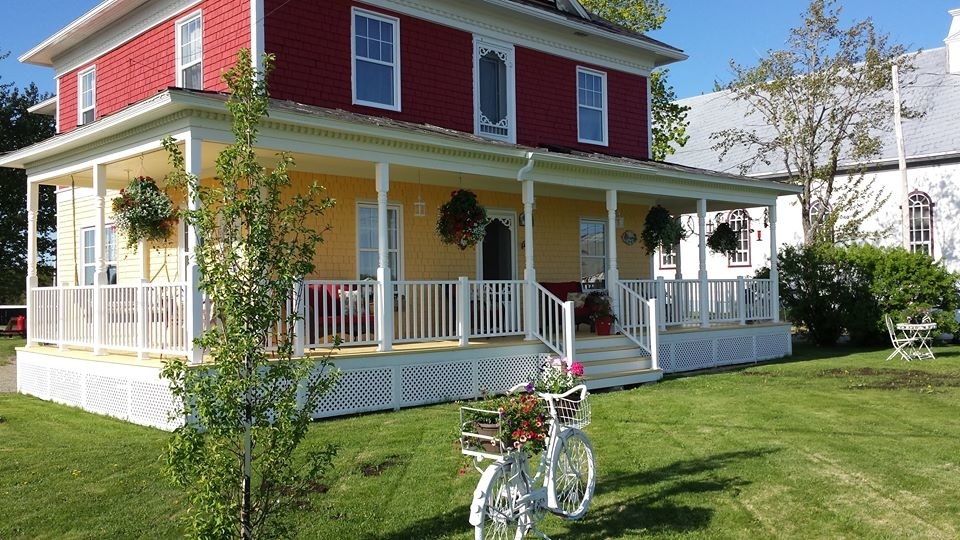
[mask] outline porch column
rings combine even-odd
[[[102,354],[104,310],[106,306],[102,296],[103,292],[102,287],[106,282],[105,247],[105,206],[106,184],[106,164],[95,164],[93,170],[93,184],[95,195],[95,216],[94,245],[95,257],[93,303],[94,322],[93,335],[93,354],[98,355]]]
[[[699,199],[697,204],[698,216],[699,264],[699,305],[701,326],[705,328],[710,327],[709,318],[709,294],[708,275],[706,267],[706,260],[707,256],[706,249],[706,199]]]
[[[376,315],[377,333],[379,340],[378,351],[392,351],[393,329],[393,288],[389,263],[388,204],[388,197],[390,177],[389,163],[376,163],[376,185],[378,204],[378,264],[377,277],[379,284],[379,291],[376,301]]]
[[[608,294],[612,300],[612,306],[615,314],[621,314],[620,295],[617,289],[619,282],[619,276],[617,252],[616,225],[616,214],[618,206],[617,195],[617,190],[606,190],[606,205],[608,222],[607,224],[608,234],[606,235],[608,256],[608,267],[605,279]]]
[[[26,276],[27,334],[26,346],[33,346],[31,327],[31,321],[34,321],[35,309],[33,290],[38,286],[37,263],[37,222],[39,199],[39,184],[32,182],[28,179],[27,194],[27,272]],[[60,313],[64,312],[61,305]]]
[[[769,211],[770,237],[770,268],[771,290],[771,298],[772,322],[780,322],[779,290],[778,267],[778,249],[776,233],[777,213],[776,202],[768,207]]]
[[[524,304],[525,340],[535,340],[534,334],[536,311],[535,307],[537,295],[534,285],[537,281],[534,263],[534,239],[533,232],[534,222],[533,215],[534,193],[533,180],[522,180],[522,197],[524,217],[524,253],[525,261],[524,272],[525,290]],[[532,168],[533,160],[527,166]]]
[[[194,363],[201,363],[203,355],[203,350],[194,344],[194,340],[200,336],[203,331],[204,323],[203,298],[199,289],[200,273],[195,252],[200,242],[195,226],[186,224],[186,244],[184,248],[187,259],[186,282],[186,303],[187,341],[190,345],[189,362]],[[202,140],[194,138],[188,134],[184,142],[185,172],[199,180],[202,170]],[[187,204],[188,210],[197,210],[201,205],[193,182],[188,182]]]

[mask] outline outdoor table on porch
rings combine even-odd
[[[931,359],[935,358],[934,354],[930,348],[931,334],[937,328],[937,324],[932,322],[925,322],[923,323],[897,323],[895,326],[897,331],[900,332],[905,341],[904,348],[909,358],[920,359]]]

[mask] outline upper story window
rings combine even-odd
[[[96,262],[95,227],[83,228],[82,236],[83,285],[94,285]],[[116,227],[111,224],[105,227],[105,245],[104,243],[107,280],[107,284],[117,284],[117,254]]]
[[[358,207],[358,279],[377,279],[377,273],[379,257],[378,207],[374,204],[366,204],[360,203]],[[389,205],[387,209],[387,230],[388,242],[387,253],[390,270],[391,280],[397,280],[400,274],[399,270],[401,246],[400,237],[400,207],[396,205]]]
[[[399,20],[354,8],[353,13],[353,103],[395,110],[400,110]]]
[[[731,212],[728,221],[729,226],[738,233],[738,246],[736,251],[733,256],[728,259],[731,266],[750,266],[750,217],[745,210],[739,209]]]
[[[606,221],[594,219],[580,219],[580,247],[581,281],[585,289],[601,289],[605,287],[605,272],[607,259],[605,234],[606,230]]]
[[[924,253],[933,256],[932,214],[933,204],[930,198],[926,193],[915,191],[908,196],[909,222],[909,243],[911,251]]]
[[[177,67],[177,86],[184,88],[197,89],[203,89],[202,70],[202,55],[203,51],[202,38],[202,18],[199,12],[177,22],[177,53],[176,57]]]
[[[95,109],[96,103],[95,95],[96,79],[96,70],[94,66],[78,74],[78,124],[83,125],[94,121],[96,117]]]
[[[476,134],[514,143],[516,137],[515,122],[515,96],[513,48],[507,45],[492,43],[488,40],[476,38],[474,42],[475,65],[474,69]]]
[[[578,67],[577,72],[578,118],[578,142],[607,145],[607,107],[606,74],[601,72]]]

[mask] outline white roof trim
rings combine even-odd
[[[54,96],[38,103],[28,108],[26,112],[30,113],[51,116],[55,115],[57,110],[57,104],[58,96],[54,95]]]

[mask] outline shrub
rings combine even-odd
[[[778,255],[781,304],[788,319],[808,330],[812,341],[819,345],[832,345],[846,331],[853,342],[860,345],[883,344],[888,339],[884,319],[887,314],[899,322],[928,314],[937,323],[939,332],[955,333],[957,329],[953,314],[958,305],[958,285],[960,278],[926,254],[909,252],[901,248],[881,248],[867,245],[840,248],[826,244],[787,246]]]

